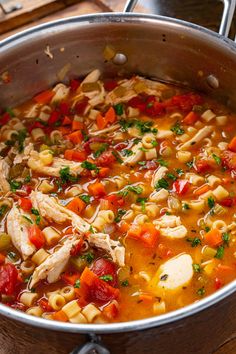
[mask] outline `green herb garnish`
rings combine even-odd
[[[87,253],[86,253],[80,256],[82,258],[80,259],[86,260],[87,263],[90,264],[93,262],[94,258],[95,258],[93,253],[89,252]]]
[[[121,282],[121,286],[126,287],[130,284],[129,283],[128,280],[125,280]]]
[[[12,192],[16,192],[16,190],[20,189],[22,185],[22,183],[18,181],[12,180],[8,183],[10,184],[10,188]]]
[[[187,242],[190,242],[191,243],[191,247],[198,247],[196,246],[201,245],[201,241],[200,238],[196,237],[192,238],[187,238]]]
[[[199,264],[195,263],[192,264],[192,265],[194,272],[199,273],[201,272],[201,266]]]
[[[106,151],[109,145],[105,143],[101,145],[98,150],[96,150],[93,154],[94,158],[98,158],[104,151]]]
[[[221,165],[221,161],[222,162],[220,157],[214,154],[212,154],[212,156],[214,159],[215,160],[216,164]]]
[[[155,186],[155,189],[163,188],[167,190],[168,190],[169,186],[169,182],[164,178],[160,178],[162,179],[159,179]]]
[[[197,290],[197,295],[201,296],[205,295],[205,291],[206,292],[204,287],[201,288]]]
[[[213,208],[215,204],[215,200],[213,199],[214,198],[210,196],[207,200],[208,205],[211,210]]]
[[[92,198],[88,195],[82,195],[78,197],[80,198],[80,199],[87,204],[91,203],[90,202],[90,198]]]
[[[215,258],[220,259],[222,259],[224,255],[224,246],[222,245],[217,248],[217,252],[215,256]]]
[[[77,279],[74,284],[74,288],[80,288],[80,281],[81,280]]]
[[[122,115],[124,110],[123,111],[123,106],[120,102],[118,105],[117,103],[114,107],[115,111],[117,115]]]
[[[99,278],[104,281],[106,282],[111,281],[113,280],[113,276],[109,274],[101,276]]]
[[[120,222],[122,217],[122,216],[126,214],[126,210],[120,209],[118,209],[117,214],[114,220],[116,223]]]
[[[97,174],[99,171],[99,169],[97,165],[88,161],[84,161],[81,163],[81,167],[88,170],[94,170]]]
[[[183,135],[185,132],[183,128],[181,127],[179,122],[176,122],[175,125],[172,126],[170,130],[176,134],[177,135]]]

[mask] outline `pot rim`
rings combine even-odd
[[[232,294],[236,291],[236,279],[216,292],[201,300],[177,310],[161,315],[133,321],[104,324],[78,324],[64,323],[56,321],[50,321],[45,319],[32,316],[20,311],[11,308],[3,304],[0,304],[0,314],[23,323],[37,327],[41,327],[45,329],[65,332],[78,333],[111,333],[128,332],[138,330],[142,330],[169,324],[202,311],[216,304]],[[144,14],[138,13],[102,13],[98,14],[76,16],[49,22],[42,24],[20,32],[4,39],[0,43],[0,52],[3,52],[18,45],[32,37],[36,37],[38,33],[54,31],[58,28],[65,26],[72,25],[94,24],[129,23],[143,24],[147,23],[165,23],[174,27],[179,28],[183,27],[191,30],[196,35],[204,35],[210,40],[215,40],[219,46],[230,50],[236,54],[236,47],[233,41],[217,33],[203,27],[185,21],[157,15]]]

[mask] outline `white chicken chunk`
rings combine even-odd
[[[151,184],[152,188],[155,188],[156,183],[165,176],[168,171],[168,168],[163,166],[160,167],[155,171],[153,176],[152,179]]]
[[[0,193],[5,193],[9,191],[10,191],[10,186],[7,180],[8,176],[9,176],[9,172],[10,168],[6,161],[3,159],[1,159],[0,162]]]
[[[110,238],[108,234],[98,233],[91,234],[88,237],[88,242],[95,246],[95,247],[100,248],[108,252],[112,258],[113,262],[117,263],[120,267],[125,265],[124,260],[125,262],[125,248],[118,242],[120,241],[115,241]]]
[[[153,279],[151,281],[151,287],[155,294],[161,291],[159,290],[170,291],[176,291],[181,290],[182,287],[187,285],[191,280],[193,276],[193,266],[192,268],[193,261],[190,255],[183,253],[185,254],[180,254],[173,258],[172,258],[161,265]]]
[[[131,155],[127,157],[123,160],[125,165],[131,165],[131,166],[135,164],[143,158],[144,154],[142,150],[141,151],[142,145],[142,144],[140,141],[138,144],[134,145],[131,149],[132,153]]]
[[[160,230],[162,236],[163,236],[175,239],[180,239],[186,237],[187,233],[187,229],[183,224],[182,226],[181,220],[179,216],[171,215],[163,215],[162,217],[154,221],[154,225]]]
[[[163,215],[162,217],[154,221],[154,224],[160,227],[161,228],[169,227],[173,227],[181,225],[181,220],[179,216],[171,215]]]
[[[60,171],[62,168],[69,167],[69,170],[71,174],[76,175],[81,173],[83,169],[81,166],[81,163],[72,161],[70,161],[60,158],[57,157],[53,158],[53,161],[51,165],[47,166],[45,166],[42,162],[39,157],[39,153],[35,151],[32,151],[30,157],[28,161],[28,165],[32,170],[44,175],[59,177],[60,177]]]
[[[38,191],[32,191],[30,195],[33,207],[39,211],[40,215],[50,221],[54,221],[59,224],[63,223],[67,221],[72,221],[72,225],[80,232],[83,233],[89,231],[90,225],[79,216],[70,210],[63,206],[58,203],[55,198],[49,196]]]
[[[34,245],[29,241],[28,232],[28,228],[26,219],[24,217],[30,218],[30,215],[24,212],[24,213],[14,205],[13,206],[7,216],[7,231],[9,235],[11,238],[13,244],[20,253],[22,255],[23,259],[26,259],[33,254],[36,250]]]
[[[175,239],[179,239],[183,238],[187,236],[187,229],[184,225],[180,225],[176,227],[170,227],[164,228],[159,231],[161,231],[161,235],[166,237]]]
[[[34,287],[40,280],[47,279],[48,283],[53,283],[57,281],[65,268],[70,257],[71,249],[77,245],[79,241],[75,236],[71,236],[73,237],[67,239],[60,249],[56,251],[52,254],[42,263],[35,269],[30,282],[30,288]]]

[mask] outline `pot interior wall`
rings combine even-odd
[[[84,74],[95,68],[100,68],[105,75],[124,75],[128,73],[136,73],[165,80],[183,83],[190,87],[198,89],[217,97],[227,103],[236,107],[236,55],[233,44],[196,27],[172,20],[149,16],[125,15],[110,15],[105,15],[75,18],[44,25],[37,29],[33,29],[12,39],[4,41],[0,45],[0,74],[7,71],[12,79],[10,83],[0,85],[0,107],[13,106],[29,98],[59,81],[58,74],[63,67],[69,63],[70,68],[65,79]],[[105,62],[103,55],[105,45],[112,45],[117,52],[126,54],[127,62],[123,65],[116,65],[111,61]],[[207,83],[208,75],[215,75],[219,81],[219,88],[213,89]],[[48,45],[53,59],[44,53]]]

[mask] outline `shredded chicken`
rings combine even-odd
[[[181,220],[179,216],[171,215],[163,215],[162,217],[154,221],[154,225],[160,230],[162,236],[163,236],[175,239],[182,238],[186,237],[187,233],[187,229],[183,224],[182,226]]]
[[[9,172],[10,168],[6,161],[4,159],[0,159],[0,193],[5,193],[9,191],[10,191],[10,186],[7,180],[8,176],[9,176]]]
[[[132,154],[124,159],[124,164],[129,165],[133,165],[137,163],[138,161],[142,160],[142,159],[144,155],[143,151],[141,150],[142,146],[142,144],[140,141],[139,143],[133,146],[131,150],[132,152]]]
[[[30,143],[27,145],[25,145],[23,152],[19,154],[16,148],[14,148],[13,152],[17,154],[16,155],[14,159],[13,164],[19,164],[26,160],[28,160],[32,151],[34,150],[34,147],[32,143]],[[27,140],[26,142],[25,140],[25,144],[27,144]]]
[[[90,136],[95,136],[105,134],[111,132],[112,132],[119,129],[120,127],[120,125],[119,124],[115,124],[113,125],[112,125],[109,127],[102,130],[90,130],[89,133]]]
[[[113,262],[117,263],[120,267],[125,265],[124,260],[125,262],[125,248],[121,245],[119,241],[115,241],[110,238],[108,234],[100,233],[90,233],[88,237],[88,242],[94,245],[95,247],[103,249],[109,253],[112,258]]]
[[[70,257],[70,253],[72,248],[76,246],[79,241],[75,236],[71,236],[73,237],[67,239],[60,249],[56,251],[52,254],[42,263],[35,269],[30,282],[30,288],[34,287],[40,280],[47,279],[48,283],[53,283],[57,281],[65,268]]]
[[[75,174],[76,175],[81,173],[83,169],[80,162],[69,161],[61,158],[55,157],[53,160],[52,164],[49,166],[45,166],[41,161],[39,157],[39,153],[35,151],[31,151],[30,157],[28,161],[28,165],[32,170],[44,175],[59,177],[60,175],[60,171],[62,168],[69,167],[70,171],[71,174]]]
[[[20,253],[22,255],[23,259],[25,259],[32,255],[36,250],[34,245],[29,241],[28,232],[29,225],[27,225],[27,221],[24,217],[25,215],[25,217],[30,219],[30,215],[28,213],[24,212],[23,212],[14,205],[13,206],[7,216],[7,231],[9,235],[11,238],[13,244]]]
[[[196,133],[191,139],[184,143],[177,146],[177,149],[180,150],[188,150],[195,146],[195,145],[199,143],[205,138],[213,132],[214,128],[214,126],[205,126]]]
[[[153,178],[152,176],[151,186],[154,188],[157,182],[165,176],[168,171],[168,168],[163,166],[159,167],[154,173]]]

